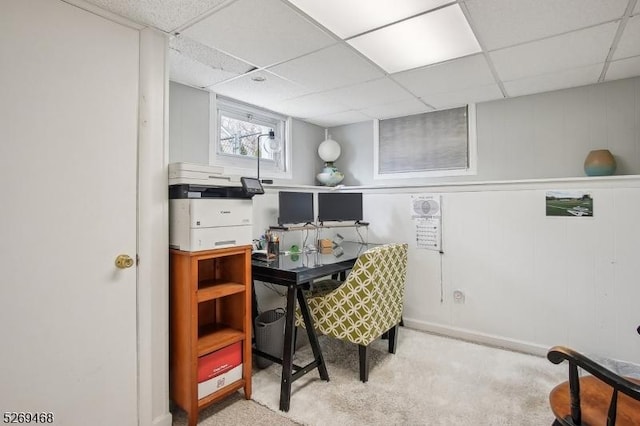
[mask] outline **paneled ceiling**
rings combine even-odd
[[[93,4],[141,24],[154,27],[170,35],[170,77],[172,81],[210,91],[326,127],[413,114],[434,110],[579,86],[640,75],[640,0],[334,0],[322,2],[307,0],[88,0]],[[437,25],[425,18],[437,17],[437,12],[456,8],[478,43],[471,49],[461,50],[462,56],[428,65],[396,71],[385,60],[397,51],[380,44],[397,32],[387,31],[377,38],[375,28],[390,30],[393,23],[413,22],[417,25]],[[360,16],[374,17],[374,29],[361,25]],[[411,47],[419,57],[428,42]],[[375,55],[364,49],[366,43],[379,51]],[[327,13],[331,4],[339,9]]]

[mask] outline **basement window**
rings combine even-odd
[[[258,156],[260,157],[260,177],[291,178],[289,144],[290,119],[278,114],[261,108],[213,95],[211,109],[215,115],[212,119],[210,159],[210,164],[224,166],[225,174],[249,176],[256,176]],[[271,140],[267,135],[270,131],[274,131],[275,139]]]
[[[453,176],[476,174],[476,163],[477,159],[475,125],[475,104],[462,107],[382,120],[374,122],[374,179],[390,179]]]

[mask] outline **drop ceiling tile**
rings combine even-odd
[[[104,9],[125,17],[142,24],[150,25],[166,32],[172,32],[178,28],[202,14],[219,6],[227,0],[139,0],[135,1],[127,0],[87,0],[87,1]]]
[[[316,117],[311,117],[305,118],[305,121],[315,124],[322,127],[333,127],[347,124],[351,124],[366,121],[371,121],[373,118],[357,111],[345,111],[343,112],[337,113]]]
[[[241,101],[260,106],[265,106],[270,105],[280,100],[295,97],[308,92],[305,88],[272,74],[267,71],[256,71],[238,78],[208,87],[208,89],[216,93]],[[254,77],[262,77],[266,80],[260,82],[254,81]]]
[[[324,31],[304,18],[280,0],[239,0],[185,29],[183,34],[201,43],[217,49],[248,62],[262,67],[297,57],[335,43],[335,39]]]
[[[302,118],[317,116],[321,116],[351,110],[348,106],[344,105],[325,95],[319,93],[315,93],[277,102],[271,106],[274,110],[293,117]]]
[[[343,44],[337,44],[324,49],[270,68],[269,70],[274,73],[303,85],[315,91],[322,91],[382,77],[384,73],[348,46]]]
[[[633,13],[634,15],[636,14],[640,14],[640,2],[638,2],[637,1],[636,6]]]
[[[500,78],[504,81],[518,80],[528,77],[577,68],[584,66],[603,62],[606,58],[618,26],[618,23],[610,23],[530,43],[491,52],[490,57]]]
[[[170,48],[175,51],[196,61],[215,69],[238,75],[244,74],[252,70],[255,67],[245,62],[241,61],[215,49],[209,47],[190,39],[184,35],[179,37],[172,37],[169,44]]]
[[[237,73],[228,72],[221,69],[212,67],[196,61],[189,57],[173,49],[169,49],[170,79],[177,82],[190,86],[203,88],[238,76]]]
[[[479,38],[485,49],[490,50],[511,46],[587,27],[621,18],[625,11],[628,0],[522,0],[467,0],[466,4],[468,8],[472,25],[479,34]]]
[[[441,62],[479,52],[480,47],[459,5],[455,4],[450,6],[406,20],[348,40],[351,45],[388,72],[393,73],[426,65]]]
[[[635,56],[637,57],[633,57],[611,62],[607,71],[605,78],[606,81],[627,78],[633,77],[640,76],[640,56]]]
[[[598,80],[604,65],[605,64],[601,63],[559,72],[533,76],[513,81],[505,82],[504,85],[508,96],[512,97],[539,93],[591,84],[595,84]]]
[[[497,84],[491,84],[491,85],[469,88],[452,92],[444,93],[430,94],[421,98],[426,103],[437,109],[442,109],[462,106],[471,103],[476,103],[500,99],[504,99],[501,91]]]
[[[451,2],[451,0],[405,0],[398,2],[392,2],[388,0],[350,0],[346,2],[342,0],[288,0],[294,5],[335,34],[344,39],[364,32],[435,8]]]
[[[389,78],[382,78],[363,83],[332,90],[326,93],[341,102],[355,109],[360,109],[368,107],[372,105],[386,104],[407,99],[414,98],[411,94]]]
[[[366,115],[379,119],[383,119],[407,116],[431,111],[434,109],[421,102],[418,99],[412,98],[406,100],[383,105],[372,106],[361,110]]]
[[[636,56],[640,55],[640,14],[632,17],[628,20],[613,56],[613,60]]]
[[[422,97],[434,93],[450,92],[480,86],[485,86],[496,82],[491,72],[484,55],[480,54],[458,59],[443,63],[395,74],[391,77],[397,81],[418,97]]]

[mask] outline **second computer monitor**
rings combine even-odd
[[[361,221],[363,218],[363,210],[362,193],[345,193],[330,192],[326,193],[318,193],[318,218],[319,222],[334,221]]]
[[[313,223],[314,216],[313,193],[297,192],[279,191],[279,212],[278,225],[293,224],[300,224]]]

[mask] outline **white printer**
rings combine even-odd
[[[169,167],[169,197],[170,231],[169,240],[170,248],[186,251],[199,251],[248,244],[252,243],[252,217],[253,195],[265,193],[258,179],[250,178],[241,178],[237,181],[224,176],[222,168],[184,163],[171,163]]]

